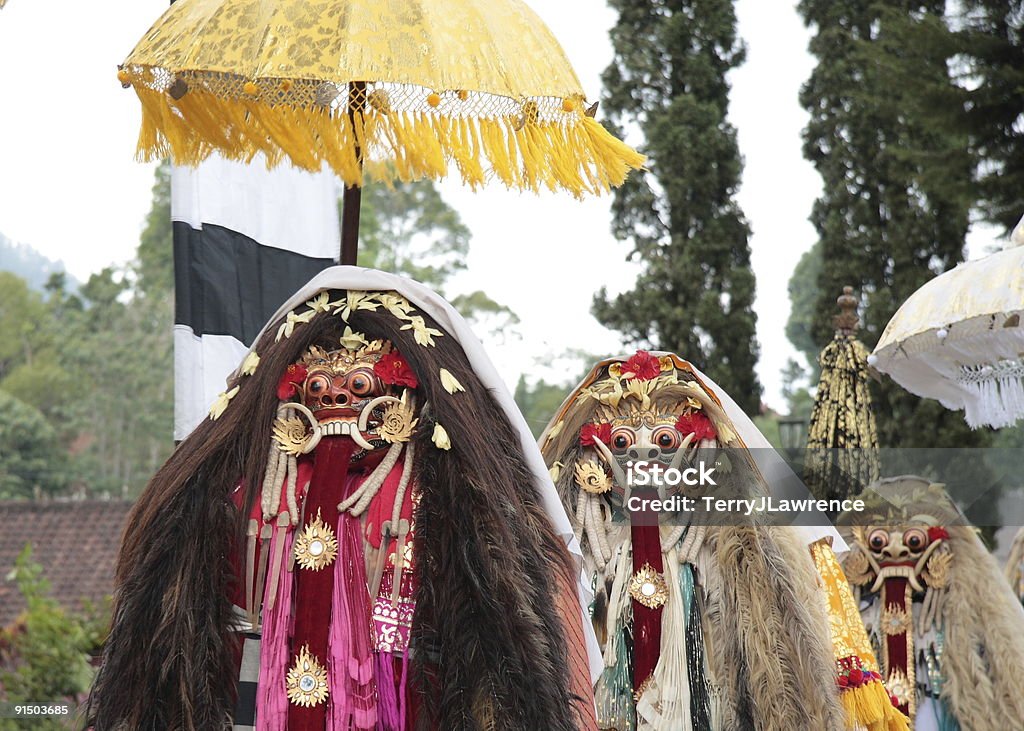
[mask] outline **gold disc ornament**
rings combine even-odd
[[[304,645],[293,665],[289,670],[286,677],[286,685],[289,701],[294,704],[306,707],[313,707],[325,701],[329,694],[327,673],[324,667],[309,652],[308,645]]]
[[[655,609],[664,605],[668,598],[668,586],[662,575],[656,571],[648,562],[631,577],[628,589],[631,597],[641,604],[651,609]]]
[[[330,565],[338,555],[338,543],[334,533],[330,527],[321,520],[320,512],[318,511],[316,518],[304,527],[294,540],[294,558],[301,568],[317,571]]]

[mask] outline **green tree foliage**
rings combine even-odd
[[[788,291],[791,304],[791,310],[785,326],[785,333],[790,342],[807,359],[804,364],[796,363],[812,370],[812,375],[817,375],[817,356],[822,348],[813,335],[816,311],[819,298],[818,281],[821,276],[824,263],[821,240],[818,240],[799,260],[788,283]]]
[[[67,357],[76,375],[80,396],[69,405],[75,429],[71,450],[75,478],[94,492],[137,494],[173,448],[173,354],[171,297],[165,293],[146,294],[130,288],[126,278],[106,269],[90,278],[82,290],[86,305],[77,323],[81,336]]]
[[[556,412],[575,384],[553,384],[540,379],[532,385],[521,375],[514,392],[515,401],[535,437],[539,438],[545,427],[554,416]]]
[[[708,373],[749,412],[759,411],[761,390],[754,369],[758,356],[753,305],[755,283],[750,264],[749,227],[735,199],[742,167],[734,128],[727,121],[729,85],[726,74],[744,60],[744,49],[736,33],[736,20],[732,0],[612,0],[610,4],[620,14],[611,34],[616,57],[603,75],[606,91],[605,105],[615,128],[636,126],[643,132],[648,173],[632,175],[615,193],[613,233],[633,246],[629,257],[643,263],[634,289],[612,298],[602,289],[594,299],[594,314],[600,322],[622,332],[628,342],[678,352]]]
[[[1024,0],[962,0],[948,5],[946,13],[888,13],[886,20],[892,30],[886,42],[886,70],[908,89],[908,111],[934,135],[951,137],[963,142],[954,162],[968,156],[974,175],[946,181],[946,185],[960,184],[963,195],[972,203],[979,218],[1000,226],[1008,232],[1024,213],[1024,129],[1020,116],[1024,105]],[[915,79],[914,58],[922,54],[934,54],[948,59],[952,83],[929,78]],[[925,151],[910,149],[907,154],[920,157]],[[957,172],[938,167],[937,174]]]
[[[4,377],[20,364],[33,362],[40,348],[46,341],[46,331],[38,326],[45,316],[45,307],[39,294],[31,290],[22,278],[10,272],[0,271],[0,378]]]
[[[65,452],[58,440],[56,431],[38,410],[0,389],[0,499],[31,497],[36,494],[51,495],[60,491],[67,482]]]
[[[103,612],[85,612],[80,615],[66,612],[50,595],[50,585],[42,575],[41,567],[31,560],[31,546],[26,546],[16,561],[13,577],[26,603],[26,610],[10,628],[0,628],[0,688],[10,703],[29,702],[67,702],[72,705],[83,701],[93,678],[89,659],[102,645],[106,622]],[[38,718],[28,723],[14,719],[0,719],[0,731],[13,731],[17,729],[62,729],[68,727],[65,720]]]
[[[871,348],[900,304],[927,280],[962,260],[970,206],[958,181],[970,179],[971,168],[962,136],[935,130],[911,113],[914,107],[905,74],[912,63],[915,83],[951,87],[946,55],[933,47],[898,49],[903,57],[900,76],[893,72],[894,15],[942,16],[944,0],[927,2],[839,0],[802,0],[798,8],[815,33],[809,48],[818,62],[801,93],[801,102],[811,115],[805,134],[804,152],[824,179],[824,194],[815,203],[811,218],[819,234],[823,263],[818,276],[811,337],[819,349],[832,337],[835,300],[844,285],[851,284],[864,295],[862,340]],[[949,412],[934,401],[918,399],[887,379],[876,392],[880,443],[887,446],[970,446],[982,442],[986,435],[967,430],[961,414]],[[806,325],[808,292],[799,290],[800,302],[794,297],[794,319]]]
[[[465,269],[472,234],[456,211],[445,202],[433,181],[423,180],[409,183],[398,181],[392,184],[369,183],[362,190],[358,265],[408,276],[442,293],[452,277]],[[519,323],[518,317],[508,308],[496,302],[479,289],[470,293],[448,298],[465,318],[499,331]]]
[[[146,217],[137,252],[137,260],[135,271],[138,279],[137,286],[140,291],[148,295],[164,295],[172,293],[174,284],[173,259],[173,235],[171,223],[171,205],[170,164],[165,160],[156,168],[151,209]]]

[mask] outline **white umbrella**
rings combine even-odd
[[[999,428],[1011,425],[1024,415],[1024,330],[1021,326],[1021,314],[1024,309],[1024,218],[1011,235],[1011,247],[977,260],[966,262],[926,283],[907,299],[891,319],[868,362],[914,394],[939,400],[946,408],[965,411],[966,420],[972,428],[988,425]]]

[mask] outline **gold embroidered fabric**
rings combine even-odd
[[[201,70],[257,78],[318,79],[343,85],[353,80],[392,82],[419,86],[439,92],[460,89],[510,97],[571,97],[583,94],[579,81],[555,37],[522,0],[181,0],[171,6],[136,46],[125,63],[179,70]]]
[[[847,579],[831,547],[824,541],[819,541],[811,545],[811,550],[818,573],[822,579],[824,591],[827,599],[831,633],[837,659],[853,656],[859,657],[864,668],[877,672],[879,668]]]
[[[139,152],[146,160],[169,154],[178,162],[196,163],[216,150],[232,159],[247,159],[262,152],[272,165],[285,157],[300,168],[319,169],[325,162],[348,184],[361,184],[364,170],[355,157],[357,148],[367,161],[366,173],[375,178],[443,177],[451,165],[474,187],[493,177],[517,189],[562,188],[577,194],[602,191],[621,182],[630,169],[639,168],[644,158],[585,115],[585,95],[572,68],[551,32],[521,0],[179,0],[160,18],[129,55],[118,74],[122,84],[134,87],[144,107]]]
[[[864,486],[878,479],[878,439],[868,382],[867,348],[853,335],[837,333],[819,355],[821,374],[808,429],[808,452],[804,475],[807,484],[818,498],[845,497],[852,492],[860,492]]]

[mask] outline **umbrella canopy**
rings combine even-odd
[[[868,384],[868,350],[855,336],[860,323],[856,311],[858,302],[851,287],[847,286],[837,301],[842,313],[835,317],[835,335],[819,355],[821,373],[808,430],[808,460],[805,469],[805,480],[816,496],[823,499],[844,498],[861,491],[864,486],[878,478],[877,431]]]
[[[1011,425],[1024,414],[1024,330],[1021,326],[1021,312],[1024,308],[1024,246],[1015,246],[978,260],[963,263],[929,281],[908,298],[890,320],[869,360],[871,364],[914,394],[939,400],[946,408],[965,411],[966,420],[973,429],[987,424],[997,428]]]
[[[472,188],[494,178],[517,189],[565,189],[576,195],[598,193],[622,182],[629,171],[642,165],[643,157],[610,134],[587,113],[583,91],[559,44],[537,16],[519,0],[179,0],[155,23],[118,70],[121,84],[135,88],[144,109],[138,149],[143,160],[169,156],[177,163],[195,164],[216,150],[230,158],[247,160],[262,152],[272,165],[283,159],[310,171],[328,164],[349,187],[362,184],[365,174],[375,179],[442,178],[453,166]]]

